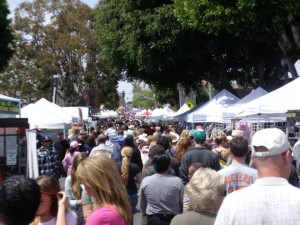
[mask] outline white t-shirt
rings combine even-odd
[[[66,214],[66,219],[67,225],[77,225],[77,214],[76,216],[75,212],[71,211],[68,211]],[[54,218],[49,221],[42,223],[40,221],[39,225],[56,225],[56,217]]]

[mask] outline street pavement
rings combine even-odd
[[[142,216],[141,212],[137,212],[136,214],[135,212],[133,223],[133,225],[141,225],[142,223]]]
[[[140,211],[140,206],[139,208],[140,203],[139,198],[138,203],[136,209],[137,207],[137,211],[134,215],[133,221],[133,225],[142,225],[142,213]]]

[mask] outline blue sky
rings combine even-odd
[[[120,92],[124,91],[127,93],[132,93],[132,88],[133,88],[132,84],[127,82],[121,81],[120,81],[118,86],[118,92]],[[7,0],[7,2],[9,6],[10,12],[13,12],[16,7],[21,3],[25,1],[26,0]],[[91,7],[94,8],[99,1],[100,0],[81,0],[81,2],[83,2],[87,4]],[[126,101],[128,101],[132,100],[133,95],[131,94],[127,94],[126,97]]]

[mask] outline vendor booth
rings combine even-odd
[[[20,103],[19,99],[11,98],[0,94],[0,183],[2,183],[5,178],[12,175],[19,174],[27,174],[27,154],[26,135],[25,130],[29,128],[28,119],[24,118],[15,118],[20,112]]]

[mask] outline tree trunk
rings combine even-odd
[[[293,36],[295,44],[296,45],[298,50],[300,49],[300,27],[299,25],[295,25],[295,24],[299,24],[299,21],[295,21],[295,18],[293,16],[289,16],[288,18],[291,24],[291,29]]]
[[[284,62],[288,69],[288,70],[291,74],[294,79],[298,78],[298,74],[295,66],[295,61],[289,58],[284,58],[282,61]]]
[[[282,35],[281,36],[281,40],[277,42],[280,47],[285,56],[286,57],[282,59],[282,65],[283,67],[288,69],[294,79],[298,78],[298,74],[297,72],[294,63],[295,65],[296,60],[292,59],[289,55],[289,51],[290,52],[297,47],[295,45],[295,40],[290,40],[290,38],[288,36],[286,31],[283,31]]]
[[[260,62],[258,65],[258,81],[256,85],[258,86],[256,87],[264,87],[265,85],[265,62]]]
[[[234,94],[236,94],[236,93],[231,84],[230,80],[228,76],[227,69],[226,65],[225,60],[221,55],[218,55],[217,57],[216,55],[218,68],[217,69],[219,77],[219,86],[220,92],[223,89],[225,89],[230,92]]]

